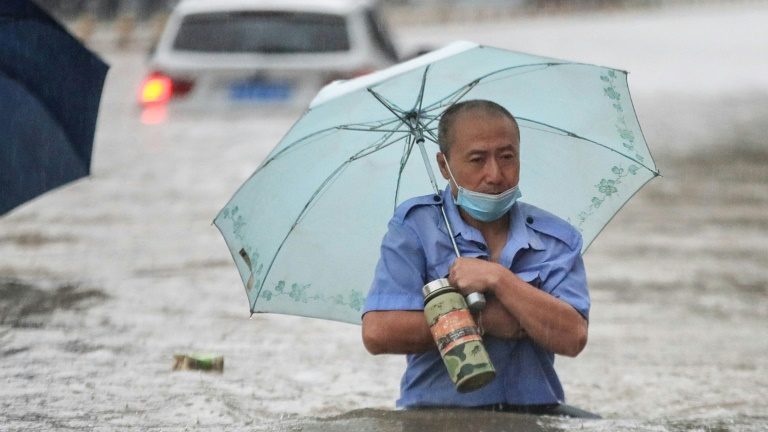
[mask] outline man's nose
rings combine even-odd
[[[500,166],[496,160],[491,159],[486,165],[485,169],[485,173],[486,181],[491,184],[500,184],[503,180],[503,172]]]

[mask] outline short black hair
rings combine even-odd
[[[492,101],[481,99],[473,99],[460,102],[453,105],[444,111],[438,125],[438,144],[441,152],[447,156],[451,146],[451,138],[450,133],[456,120],[462,113],[474,111],[478,111],[486,114],[502,116],[511,120],[515,126],[519,134],[519,127],[516,119],[506,108]]]

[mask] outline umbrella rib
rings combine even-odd
[[[454,105],[478,84],[478,80],[475,80],[458,89],[457,90],[426,108],[423,112],[430,112],[444,107],[443,102],[449,100],[451,100],[447,107]],[[419,116],[430,120],[422,125],[424,130],[434,137],[434,142],[437,143],[437,139],[431,132],[429,126],[442,117],[442,114],[431,116],[421,115]]]
[[[542,122],[522,117],[515,117],[519,121],[528,122],[546,127],[553,130],[545,130],[527,127],[529,129],[533,129],[548,133],[556,134],[558,132],[567,136],[594,144],[620,155],[638,164],[652,173],[659,174],[656,170],[650,168],[643,163],[634,158],[606,145],[585,137],[579,135],[567,130]]]
[[[425,109],[425,111],[431,111],[443,107],[445,101],[454,98],[457,94],[461,93],[455,101],[449,104],[449,106],[454,104],[473,88],[482,81],[494,75],[514,69],[527,68],[535,66],[541,66],[544,68],[563,65],[577,65],[582,63],[563,63],[551,62],[549,63],[537,63],[513,66],[496,70],[473,80],[445,97],[436,101]]]
[[[505,68],[500,69],[489,73],[477,79],[479,81],[483,81],[483,84],[494,81],[484,81],[484,80],[492,76],[500,73],[509,71],[514,69],[527,68],[531,68],[531,70],[523,71],[519,74],[514,75],[516,76],[533,72],[540,70],[549,68],[555,66],[578,65],[583,65],[582,63],[560,62],[550,62],[548,63],[538,63],[523,65],[513,66]],[[539,66],[541,68],[532,68],[535,66]]]
[[[251,310],[255,310],[255,306],[266,281],[266,277],[270,272],[280,252],[293,231],[298,225],[306,213],[320,195],[346,167],[353,162],[384,148],[394,144],[410,136],[410,134],[388,142],[386,141],[394,134],[389,132],[386,136],[371,145],[366,147],[350,157],[339,165],[332,173],[327,176],[310,197],[296,218],[275,252],[266,270],[264,279],[261,282],[259,289],[251,306]]]
[[[423,97],[425,89],[426,84],[426,80],[430,65],[427,65],[424,70],[422,77],[419,94],[418,96],[413,110],[420,113],[422,109]]]
[[[357,153],[349,158],[349,162],[355,161],[362,158],[374,153],[380,150],[406,138],[411,135],[405,135],[398,138],[392,141],[388,142],[385,140],[394,135],[394,133],[390,133],[381,139],[379,143],[368,146],[361,150]]]
[[[292,148],[301,143],[318,135],[336,130],[338,129],[338,126],[335,126],[319,130],[311,133],[300,138],[287,145],[282,149],[264,161],[259,168],[260,169],[266,166]]]
[[[397,106],[392,103],[371,88],[367,88],[368,92],[372,94],[378,101],[402,122],[406,123],[405,116],[405,112],[397,108]]]
[[[479,78],[471,82],[466,84],[443,98],[438,100],[424,109],[425,112],[433,111],[444,107],[445,106],[444,102],[450,100],[454,100],[446,106],[451,106],[458,102],[461,98],[474,88],[479,82]]]
[[[343,126],[345,127],[340,127],[337,129],[344,130],[353,131],[374,132],[389,132],[393,133],[400,132],[406,132],[400,129],[369,129],[361,128],[349,127]]]
[[[316,131],[297,139],[272,156],[265,160],[259,168],[262,168],[270,163],[292,148],[301,143],[318,135],[336,130],[371,131],[378,131],[391,132],[388,130],[382,130],[377,128],[393,124],[401,121],[399,117],[394,119],[363,123],[353,123],[346,125],[338,125]],[[369,128],[362,128],[366,125],[374,125]],[[360,126],[360,129],[353,129],[354,126]]]
[[[384,106],[410,128],[411,134],[415,134],[414,125],[411,124],[411,120],[415,120],[420,126],[424,126],[418,121],[418,115],[412,117],[413,110],[411,113],[407,113],[397,110],[395,105],[393,104],[371,88],[366,89]],[[421,92],[418,97],[417,105],[421,106],[420,98],[422,99],[426,76],[428,69],[426,67],[423,77]],[[420,110],[416,113],[420,113]]]
[[[407,139],[407,143],[403,151],[403,155],[401,156],[400,167],[396,184],[396,186],[393,207],[393,213],[396,208],[399,197],[400,185],[403,172],[408,161],[413,147],[413,140],[414,138],[412,134],[408,134]]]
[[[429,129],[425,128],[424,131],[429,135],[431,139],[434,143],[439,145],[438,139],[436,135],[434,133],[432,129]]]
[[[349,127],[358,126],[360,127],[369,126],[368,130],[377,131],[381,129],[377,129],[389,125],[400,122],[400,118],[392,118],[394,119],[371,121],[372,122],[354,123],[339,126],[340,128],[345,127]]]
[[[435,120],[440,118],[441,116],[441,114],[435,115],[431,115],[427,114],[427,111],[423,111],[420,116],[420,118],[428,119],[431,120]]]

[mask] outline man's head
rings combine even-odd
[[[520,167],[519,157],[520,135],[516,120],[505,108],[493,102],[484,100],[468,100],[454,105],[444,112],[438,127],[438,138],[440,149],[437,160],[441,173],[446,180],[451,180],[448,168],[448,163],[456,183],[469,190],[490,194],[499,194],[518,184]],[[453,183],[452,190],[455,198],[458,189]]]

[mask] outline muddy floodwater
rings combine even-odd
[[[280,315],[249,315],[245,293],[225,245],[210,221],[301,113],[292,111],[171,115],[158,125],[144,124],[133,99],[144,70],[144,52],[103,53],[112,66],[105,91],[95,145],[93,175],[42,197],[0,218],[0,430],[48,430],[459,431],[762,431],[768,429],[768,120],[768,67],[750,47],[768,42],[764,28],[768,8],[757,1],[740,6],[625,12],[589,17],[518,20],[491,26],[400,29],[401,46],[416,46],[426,38],[473,39],[519,49],[530,39],[531,52],[628,68],[636,108],[662,175],[637,194],[595,241],[585,256],[593,304],[588,347],[577,359],[558,358],[557,364],[569,403],[603,415],[603,420],[570,420],[495,413],[452,411],[403,412],[393,410],[405,359],[399,356],[371,356],[362,348],[359,326]],[[224,356],[223,373],[172,370],[174,354],[209,353]],[[729,32],[729,42],[712,33],[713,23]],[[713,63],[713,52],[726,52],[729,62]],[[626,22],[626,32],[617,32],[617,22]]]

